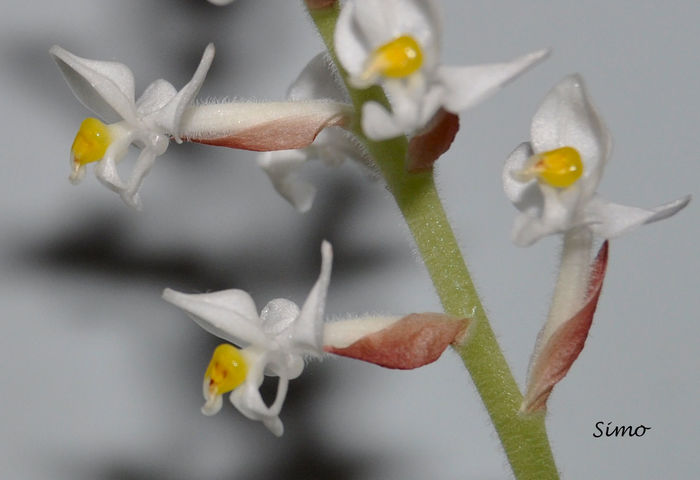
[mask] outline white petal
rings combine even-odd
[[[611,139],[608,131],[589,99],[583,83],[583,79],[578,75],[571,75],[560,82],[548,93],[532,121],[531,130],[532,143],[535,154],[566,146],[572,147],[578,150],[584,164],[583,177],[577,182],[583,185],[584,195],[589,197],[595,192],[611,149]]]
[[[154,120],[165,132],[171,134],[179,144],[181,142],[181,121],[186,109],[193,101],[200,89],[208,72],[214,57],[215,51],[214,45],[211,43],[206,47],[199,64],[191,80],[169,101],[167,105],[160,110]]]
[[[129,68],[121,63],[90,60],[77,56],[54,44],[49,51],[61,70],[64,77],[74,94],[86,107],[94,112],[108,123],[118,122],[123,119],[134,125],[137,121],[135,102],[133,74]]]
[[[531,211],[540,212],[544,207],[544,199],[538,184],[535,179],[528,182],[522,182],[515,179],[515,175],[523,170],[526,163],[533,154],[531,145],[526,142],[521,144],[511,153],[504,166],[502,174],[503,187],[507,197],[520,211]]]
[[[211,3],[218,6],[223,6],[233,2],[233,0],[207,0]]]
[[[249,344],[264,347],[269,346],[270,342],[262,330],[259,318],[253,300],[245,291],[233,289],[205,294],[185,294],[166,288],[163,293],[163,298],[167,301],[184,310],[204,329],[214,335],[243,347]]]
[[[520,246],[528,246],[545,236],[555,233],[560,233],[581,224],[579,220],[580,215],[581,189],[575,185],[567,189],[560,190],[540,183],[539,187],[543,198],[542,210],[538,210],[534,207],[525,211],[516,217],[512,233],[513,242]]]
[[[153,166],[157,157],[157,151],[151,148],[143,148],[136,161],[125,189],[121,194],[122,199],[129,205],[139,210],[141,209],[141,204],[138,192],[145,177]]]
[[[151,83],[136,102],[137,112],[139,116],[145,116],[153,113],[164,107],[177,94],[177,90],[168,82],[162,79],[158,79]]]
[[[379,141],[399,136],[404,134],[403,130],[398,123],[396,118],[382,106],[378,103],[369,101],[363,104],[362,109],[362,129],[365,135],[372,140]]]
[[[300,212],[306,212],[311,208],[316,192],[315,187],[299,178],[296,172],[308,159],[308,156],[305,150],[282,150],[271,152],[264,152],[258,156],[258,163],[268,176],[276,191]]]
[[[585,221],[594,233],[604,238],[612,238],[629,232],[640,226],[667,218],[675,214],[682,209],[689,203],[691,196],[689,195],[649,210],[612,203],[597,195],[585,206]]]
[[[540,50],[517,58],[509,62],[470,66],[440,66],[436,73],[438,80],[445,88],[443,100],[443,106],[449,111],[455,113],[471,107],[493,95],[502,87],[548,56],[550,50]]]
[[[119,130],[113,129],[109,132],[119,131],[124,133],[113,137],[114,139],[106,151],[103,159],[98,162],[95,167],[95,174],[99,181],[112,191],[120,193],[127,187],[120,177],[117,169],[117,165],[128,152],[128,149],[131,142],[131,134],[123,129]]]
[[[317,55],[308,63],[287,91],[287,98],[294,101],[307,100],[330,99],[339,102],[349,103],[348,96],[341,84],[336,72],[333,69],[332,62],[327,53],[324,52]]]
[[[333,254],[331,244],[324,240],[321,247],[322,259],[321,271],[318,279],[309,294],[293,327],[292,340],[295,347],[305,353],[322,353],[324,313],[327,291],[330,280]]]
[[[268,353],[262,353],[254,348],[246,349],[242,351],[247,361],[249,368],[245,382],[241,386],[234,390],[230,396],[230,401],[243,415],[252,420],[261,421],[275,436],[281,436],[283,432],[283,426],[278,417],[286,397],[289,379],[283,372],[279,372],[279,380],[276,397],[272,405],[267,406],[260,395],[259,388],[263,381],[263,373],[268,357]]]
[[[270,337],[274,337],[278,336],[292,325],[294,321],[298,318],[300,311],[299,307],[293,302],[287,299],[279,298],[268,302],[261,312],[260,316],[262,323],[262,327],[265,333]]]

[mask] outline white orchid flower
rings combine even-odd
[[[611,152],[611,136],[589,100],[582,79],[579,75],[572,75],[562,81],[549,92],[533,119],[531,129],[531,142],[521,144],[506,161],[503,176],[504,189],[507,196],[521,212],[515,222],[512,241],[521,246],[530,245],[544,236],[556,233],[564,233],[578,227],[585,227],[603,238],[612,238],[633,230],[641,225],[664,219],[676,213],[689,203],[690,195],[648,210],[615,204],[599,196],[596,191]]]
[[[184,310],[206,331],[236,345],[222,344],[216,348],[204,375],[203,392],[205,402],[201,411],[206,415],[215,415],[223,405],[222,395],[231,391],[230,401],[247,418],[261,422],[276,436],[282,436],[283,426],[279,416],[286,396],[289,380],[299,377],[304,367],[304,357],[320,357],[324,352],[369,362],[390,369],[414,369],[437,360],[450,344],[466,342],[470,320],[437,313],[423,313],[400,316],[370,315],[324,323],[325,302],[331,272],[332,248],[325,240],[321,246],[322,262],[320,275],[301,309],[292,301],[285,299],[274,299],[265,306],[259,315],[253,300],[245,291],[234,289],[204,294],[184,294],[167,288],[163,293],[164,299]],[[259,390],[265,375],[280,377],[275,399],[269,407],[261,397]]]
[[[88,118],[82,124],[71,149],[71,179],[75,184],[81,180],[89,163],[97,162],[95,169],[96,177],[110,189],[118,193],[128,205],[139,208],[141,203],[138,192],[145,176],[152,167],[157,157],[165,152],[172,137],[180,144],[183,140],[218,146],[259,151],[302,148],[308,146],[325,127],[346,124],[352,112],[348,104],[329,101],[267,102],[228,102],[197,104],[192,103],[203,82],[214,56],[214,47],[211,43],[205,50],[199,65],[191,80],[178,92],[166,80],[157,80],[150,84],[138,100],[134,99],[134,79],[131,70],[121,63],[91,60],[79,57],[57,46],[52,47],[50,52],[77,98],[87,107],[109,124],[105,125],[98,119]],[[128,181],[121,180],[116,166],[125,156],[131,143],[142,149]]]
[[[199,65],[192,78],[179,92],[167,81],[159,79],[149,85],[139,99],[135,101],[134,78],[130,69],[121,63],[90,60],[77,56],[58,46],[52,46],[50,52],[76,97],[86,106],[110,125],[105,125],[99,120],[90,117],[83,122],[73,144],[71,152],[71,181],[77,183],[83,178],[87,163],[98,162],[95,172],[99,180],[109,188],[118,193],[127,204],[138,208],[140,204],[138,189],[158,156],[166,152],[171,136],[180,144],[183,115],[200,89],[214,56],[214,46],[210,43],[206,48]],[[121,180],[116,165],[123,159],[132,143],[142,149],[129,179],[125,181]]]
[[[391,113],[375,102],[364,103],[362,113],[362,129],[370,139],[380,140],[403,135],[411,135],[423,128],[441,108],[453,113],[469,108],[492,95],[504,85],[547,56],[548,50],[540,50],[507,62],[472,66],[444,66],[440,64],[440,47],[442,27],[441,11],[437,0],[348,0],[339,15],[334,40],[336,53],[341,64],[347,70],[351,84],[357,88],[365,88],[371,85],[382,85],[391,105]]]
[[[316,138],[312,144],[302,149],[295,149],[264,152],[258,158],[258,162],[268,176],[276,191],[300,212],[307,212],[311,207],[317,189],[299,176],[298,172],[308,160],[319,160],[330,166],[338,166],[348,159],[356,160],[364,166],[369,166],[370,162],[369,158],[349,132],[339,127],[325,128]],[[293,102],[302,102],[312,100],[325,100],[340,104],[346,104],[350,108],[348,96],[337,75],[327,54],[321,53],[310,61],[290,87],[287,94],[287,99]]]
[[[324,241],[322,245],[322,261],[321,272],[318,279],[301,308],[288,299],[275,299],[269,302],[258,315],[254,302],[247,292],[234,289],[205,294],[186,294],[167,289],[163,293],[163,299],[187,311],[199,325],[209,332],[241,348],[226,344],[218,347],[213,356],[204,378],[203,391],[206,402],[202,409],[203,414],[212,415],[218,412],[222,405],[222,394],[233,391],[229,399],[239,411],[248,418],[261,421],[273,434],[280,436],[283,432],[283,425],[279,416],[286,394],[289,380],[296,378],[302,373],[304,366],[304,356],[320,356],[323,352],[323,318],[327,291],[331,273],[332,255],[331,245]],[[272,405],[266,406],[259,392],[264,375],[277,376],[279,380],[276,397]]]
[[[607,239],[632,231],[642,225],[670,217],[686,206],[691,198],[687,196],[649,210],[615,204],[599,196],[596,191],[611,152],[610,134],[589,99],[581,77],[571,74],[549,92],[533,119],[531,127],[531,142],[521,144],[506,161],[503,173],[503,184],[507,196],[521,212],[515,222],[512,236],[515,243],[522,246],[530,245],[544,236],[557,233],[563,233],[563,246],[559,272],[547,320],[538,337],[529,368],[526,394],[521,409],[524,413],[546,409],[546,401],[555,384],[564,377],[584,346],[600,294],[608,258],[608,242],[604,243],[592,264],[591,255],[594,234]]]

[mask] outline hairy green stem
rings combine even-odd
[[[516,478],[541,480],[558,478],[545,427],[543,415],[523,416],[518,414],[522,396],[488,321],[450,225],[444,211],[435,186],[432,172],[408,173],[405,167],[407,141],[404,137],[378,142],[367,139],[363,134],[359,125],[355,125],[355,132],[364,143],[377,164],[407,223],[447,314],[473,318],[469,337],[465,344],[455,347],[470,373],[498,434]],[[319,9],[309,8],[309,12],[334,61],[333,34],[340,7],[336,5]],[[386,98],[381,88],[375,87],[363,90],[354,89],[346,83],[351,99],[357,112],[361,112],[362,103],[372,100],[387,105]],[[347,75],[335,61],[343,79],[347,81]]]

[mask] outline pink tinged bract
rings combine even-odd
[[[459,129],[459,116],[441,108],[423,130],[412,137],[409,143],[407,155],[407,171],[414,173],[430,170],[439,157],[449,149]]]
[[[608,242],[604,241],[591,267],[587,294],[583,307],[567,321],[560,325],[543,345],[538,345],[533,355],[532,363],[529,374],[527,389],[520,411],[524,413],[533,413],[545,410],[548,398],[556,384],[564,378],[583,348],[592,324],[593,318],[601,291],[606,270],[608,257]]]
[[[450,344],[463,341],[471,320],[437,313],[422,313],[409,315],[390,322],[381,329],[364,335],[346,346],[329,343],[330,336],[326,335],[324,350],[329,353],[366,361],[383,367],[395,369],[413,369],[436,361]],[[325,325],[327,329],[332,328],[333,323]]]

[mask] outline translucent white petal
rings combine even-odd
[[[136,102],[137,112],[139,116],[143,116],[151,114],[161,109],[177,94],[177,90],[168,82],[162,79],[158,79],[151,83]]]
[[[166,288],[163,293],[164,299],[189,313],[195,321],[205,330],[223,339],[243,347],[249,344],[264,347],[270,347],[270,342],[264,333],[253,300],[245,291],[233,289],[204,294],[185,294]]]
[[[141,151],[135,163],[125,189],[121,194],[122,199],[129,205],[139,210],[141,209],[141,204],[138,192],[145,177],[153,166],[159,153],[153,148],[147,147]],[[167,139],[164,139],[167,143]]]
[[[126,189],[126,185],[120,177],[117,169],[117,165],[123,158],[127,154],[131,139],[129,134],[116,137],[107,149],[103,158],[95,166],[95,174],[99,181],[112,191],[120,193]]]
[[[332,62],[326,53],[324,52],[317,55],[308,63],[287,91],[287,98],[294,101],[305,100],[330,99],[339,102],[350,103],[347,94],[339,82],[339,78],[333,69]]]
[[[584,164],[583,176],[578,183],[582,184],[585,196],[590,196],[595,192],[611,149],[611,139],[608,131],[602,120],[589,100],[582,78],[576,74],[565,78],[548,93],[532,121],[531,130],[532,145],[535,153],[547,151],[566,146],[577,149]]]
[[[449,111],[455,113],[471,107],[493,95],[505,85],[548,56],[550,50],[540,50],[517,58],[509,62],[470,66],[439,66],[436,72],[437,79],[445,88],[442,105]]]
[[[691,196],[689,195],[649,210],[612,203],[597,195],[587,203],[584,213],[584,220],[594,233],[604,238],[612,238],[629,232],[640,226],[667,218],[677,213],[689,203]]]
[[[77,56],[54,44],[49,51],[59,67],[64,77],[74,94],[80,101],[84,105],[95,113],[108,123],[114,123],[123,119],[134,124],[138,121],[135,104],[134,83],[133,75],[130,69],[121,63],[90,60]]]
[[[206,47],[199,64],[192,78],[157,114],[154,118],[155,123],[165,132],[172,135],[179,144],[181,141],[181,121],[186,109],[193,101],[200,89],[208,72],[214,57],[215,51],[214,45],[211,43]]]
[[[516,219],[512,233],[513,242],[520,246],[528,246],[545,236],[555,233],[559,233],[581,224],[579,219],[581,196],[581,189],[575,186],[562,190],[540,184],[539,186],[543,199],[543,203],[540,210],[535,206],[524,211]]]
[[[298,319],[294,323],[292,336],[293,346],[305,353],[322,353],[323,331],[324,314],[327,291],[330,279],[333,255],[331,244],[324,240],[321,247],[322,259],[321,271],[317,281],[311,290],[301,309]]]
[[[258,156],[258,163],[267,175],[276,191],[300,212],[307,212],[311,207],[317,190],[311,184],[299,178],[296,172],[308,159],[308,153],[304,150],[282,150],[271,152],[264,152]]]
[[[362,111],[362,130],[367,137],[373,140],[378,141],[396,137],[404,134],[403,130],[391,113],[378,103],[369,101],[363,104]]]
[[[275,337],[279,335],[291,326],[298,317],[300,313],[299,307],[293,302],[287,299],[279,298],[268,302],[261,312],[260,316],[263,330],[269,337]]]
[[[279,381],[275,400],[269,407],[265,404],[259,392],[259,388],[263,381],[263,372],[268,359],[268,354],[259,352],[254,348],[242,351],[248,364],[249,368],[245,382],[241,386],[234,390],[230,396],[230,401],[243,415],[252,420],[261,421],[275,436],[281,436],[283,432],[283,425],[279,418],[279,414],[283,405],[287,392],[289,379],[283,372],[279,372]]]
[[[524,142],[514,150],[506,161],[502,174],[503,187],[507,197],[520,211],[533,211],[540,212],[544,206],[544,200],[538,184],[536,180],[524,182],[515,179],[515,175],[523,170],[526,163],[533,154],[530,143]]]

